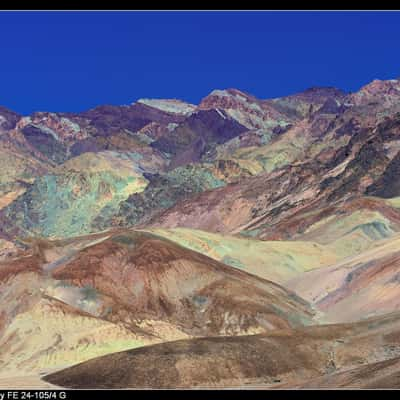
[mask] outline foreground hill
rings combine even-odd
[[[400,320],[398,313],[385,317],[352,324],[316,326],[291,330],[279,330],[264,334],[238,337],[204,338],[165,343],[113,354],[94,359],[44,377],[45,381],[68,388],[180,388],[203,387],[270,387],[287,384],[291,387],[319,376],[327,377],[336,372],[360,366],[360,364],[379,362],[398,356]],[[371,371],[374,367],[369,365],[363,369]],[[387,375],[384,368],[381,376]]]

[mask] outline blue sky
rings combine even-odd
[[[373,79],[392,79],[400,76],[400,13],[390,12],[156,12],[138,12],[0,12],[0,104],[24,114],[34,111],[82,111],[100,104],[128,104],[141,97],[164,98],[178,98],[197,103],[213,89],[238,88],[262,98],[278,97],[300,91],[312,86],[335,86],[351,92]]]

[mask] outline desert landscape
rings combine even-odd
[[[400,79],[372,81],[353,93],[330,87],[314,87],[282,98],[260,99],[236,89],[214,90],[195,105],[176,99],[140,99],[129,105],[117,106],[104,105],[79,113],[39,112],[23,116],[4,107],[0,107],[0,387],[61,388],[400,388]]]

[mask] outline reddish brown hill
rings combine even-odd
[[[214,260],[156,236],[137,232],[123,232],[80,251],[69,261],[63,265],[46,268],[51,269],[52,278],[81,287],[91,287],[99,296],[105,299],[102,307],[103,311],[108,310],[104,317],[112,321],[118,320],[128,324],[143,319],[164,320],[177,326],[190,334],[199,335],[238,334],[253,331],[259,331],[301,325],[311,320],[312,312],[306,303],[280,286],[227,266]]]

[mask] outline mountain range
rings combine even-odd
[[[400,315],[400,80],[374,80],[351,94],[332,87],[316,87],[281,98],[261,99],[236,89],[214,90],[196,106],[177,99],[142,99],[125,106],[104,105],[81,113],[36,112],[26,117],[0,106],[0,386],[91,388],[198,388],[202,387],[307,388],[399,388]]]

